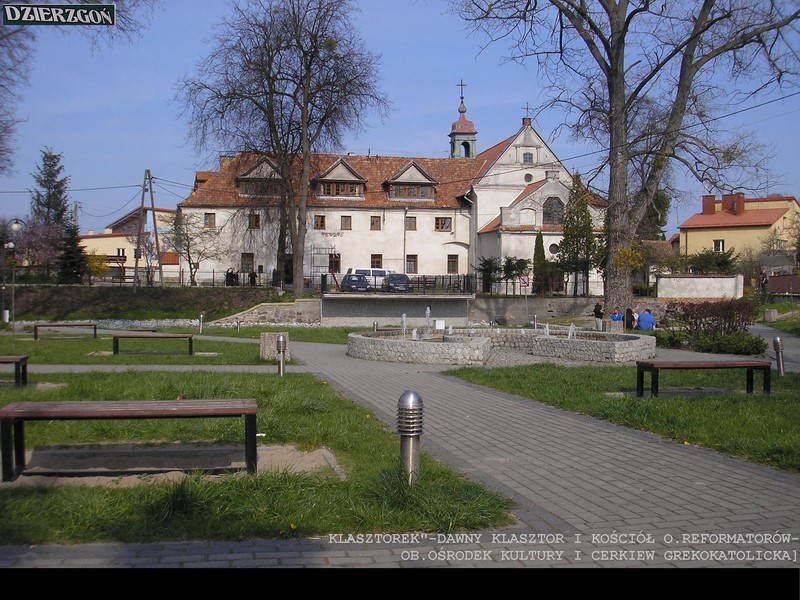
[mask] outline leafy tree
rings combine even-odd
[[[497,282],[501,272],[502,271],[500,259],[497,257],[480,257],[478,266],[474,267],[480,273],[482,281],[482,292],[491,293],[493,284]]]
[[[88,261],[84,247],[80,244],[79,235],[79,228],[77,222],[73,219],[69,219],[59,247],[59,254],[56,260],[57,276],[57,283],[62,284],[78,284],[82,283],[84,276],[88,274]]]
[[[706,249],[690,256],[688,260],[690,266],[693,273],[702,274],[731,274],[737,272],[737,266],[738,256],[734,254],[734,248],[723,252],[716,252],[710,249]]]
[[[96,250],[94,250],[87,254],[87,273],[89,277],[90,286],[94,279],[99,279],[105,276],[109,269],[109,267],[106,256],[104,255],[97,254]]]
[[[533,278],[532,283],[534,292],[541,295],[548,289],[549,277],[549,268],[544,249],[543,236],[541,231],[538,230],[535,242],[533,261]]]
[[[577,297],[579,293],[577,273],[582,273],[584,288],[581,293],[587,296],[589,271],[595,266],[597,244],[593,228],[593,222],[588,206],[588,191],[581,181],[580,175],[576,174],[573,178],[573,184],[565,211],[563,226],[563,236],[557,257],[557,261],[561,269],[566,273],[574,273],[573,296]]]
[[[800,16],[797,3],[756,0],[712,0],[660,2],[619,0],[502,0],[452,0],[458,13],[490,40],[511,44],[511,60],[536,59],[544,81],[545,107],[564,109],[566,127],[577,138],[607,149],[607,158],[591,174],[590,181],[601,175],[607,178],[608,220],[606,283],[610,305],[632,305],[631,273],[629,267],[616,261],[620,251],[630,248],[642,223],[674,168],[681,167],[708,187],[719,189],[741,188],[762,180],[763,165],[750,133],[740,130],[723,137],[716,114],[735,107],[740,98],[750,98],[775,91],[792,80],[797,73],[796,38]]]
[[[509,280],[512,284],[512,293],[516,296],[516,285],[520,276],[528,274],[531,268],[531,261],[528,259],[522,259],[510,256],[505,258],[502,264],[502,276],[506,283],[506,291],[507,289]]]
[[[42,28],[37,26],[17,26],[3,25],[0,29],[0,71],[3,75],[0,85],[0,175],[9,173],[13,165],[13,140],[15,136],[17,124],[22,120],[14,114],[15,107],[23,98],[22,89],[27,82],[32,65],[37,37]],[[146,22],[145,17],[158,0],[115,0],[116,10],[116,23],[114,27],[75,27],[74,25],[56,26],[66,34],[75,33],[86,36],[99,43],[104,37],[110,40],[121,38],[132,39],[134,34],[142,28]],[[40,4],[47,3],[47,0],[36,1]]]
[[[233,7],[233,17],[224,22],[215,47],[199,68],[199,77],[182,81],[179,95],[190,115],[192,135],[200,148],[215,143],[224,147],[256,152],[269,156],[280,179],[282,190],[280,223],[288,228],[292,247],[294,293],[300,295],[303,289],[307,210],[312,152],[338,146],[345,131],[360,129],[369,108],[385,109],[389,103],[377,90],[377,57],[365,50],[352,21],[356,8],[351,0],[251,0]],[[284,265],[279,249],[278,266]]]
[[[219,242],[220,235],[218,227],[205,227],[202,215],[195,213],[184,214],[181,210],[177,210],[174,216],[171,229],[161,235],[165,249],[173,249],[187,264],[189,269],[190,283],[193,287],[197,285],[196,275],[202,261],[219,258],[223,255]]]

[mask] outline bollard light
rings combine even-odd
[[[784,368],[784,364],[782,342],[781,338],[777,336],[773,339],[773,344],[776,354],[777,368],[779,376],[784,376],[785,372]]]
[[[278,335],[276,344],[276,348],[278,353],[279,361],[278,375],[283,378],[285,371],[285,355],[287,346],[286,337],[283,335]]]
[[[373,323],[373,332],[377,332],[378,330],[378,323],[379,322],[375,321]]]
[[[397,430],[401,440],[400,457],[408,485],[413,485],[419,481],[419,470],[421,442],[420,438],[423,428],[423,402],[421,396],[415,392],[406,390],[400,397],[397,406]]]
[[[199,322],[199,331],[202,335],[203,328],[203,324],[204,314],[202,313],[200,313]]]

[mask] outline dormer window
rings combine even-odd
[[[281,188],[279,179],[270,178],[272,179],[241,179],[239,183],[239,193],[243,196],[266,197],[277,197],[281,195]]]
[[[320,196],[345,197],[364,197],[364,184],[360,182],[328,182],[322,182],[320,186]]]
[[[533,164],[534,162],[534,154],[531,152],[524,152],[523,155],[523,164]]]
[[[390,198],[401,199],[421,199],[430,200],[434,198],[434,189],[432,185],[408,184],[391,184],[389,190]]]

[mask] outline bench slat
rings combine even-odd
[[[758,367],[763,368],[771,366],[771,362],[766,360],[723,360],[719,361],[636,361],[637,367],[655,368],[662,369],[704,369],[727,368],[739,368]]]
[[[225,400],[186,400],[164,401],[112,401],[28,402],[12,403],[0,409],[0,418],[21,418],[27,420],[72,419],[97,419],[148,418],[235,416],[257,414],[257,403],[255,399],[227,399]]]

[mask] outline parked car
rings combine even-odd
[[[388,292],[402,292],[406,293],[412,291],[410,278],[406,274],[396,273],[390,273],[385,276],[382,286],[382,290]]]
[[[348,274],[343,278],[341,286],[343,291],[364,292],[368,291],[369,287],[369,283],[365,275],[357,274]]]
[[[379,268],[348,268],[346,274],[360,274],[366,277],[369,285],[368,289],[376,291],[382,289],[383,280],[387,274],[392,273],[392,271],[390,270]]]

